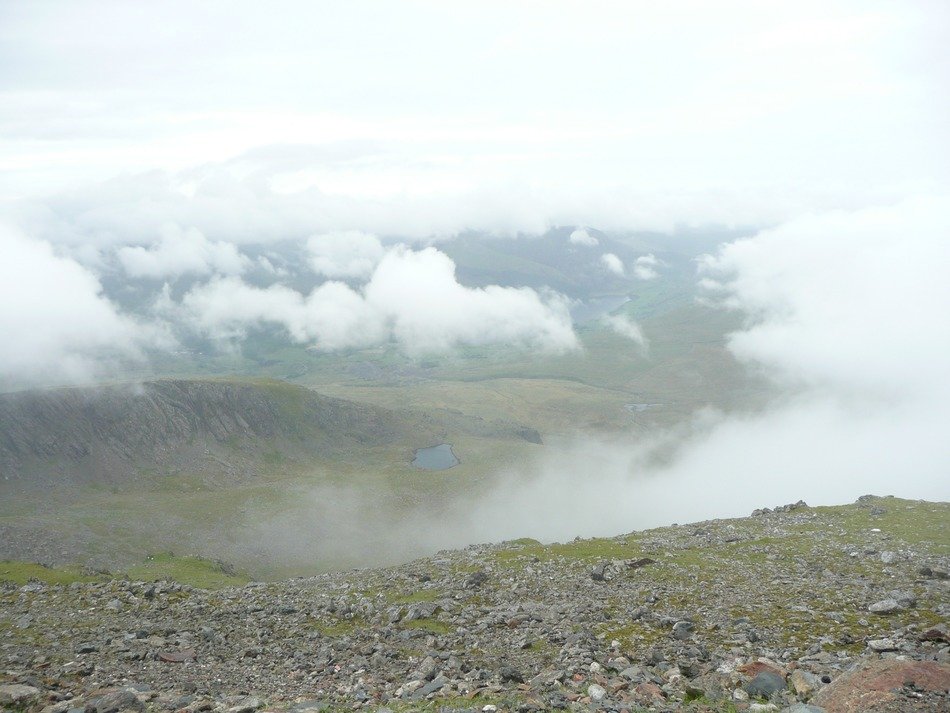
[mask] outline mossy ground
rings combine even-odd
[[[76,582],[105,582],[115,578],[127,578],[138,581],[153,581],[166,580],[203,589],[217,589],[245,584],[249,579],[232,571],[224,564],[193,556],[178,556],[168,553],[152,555],[143,562],[128,568],[124,573],[89,572],[78,566],[48,567],[40,564],[15,561],[0,561],[0,581],[10,581],[22,586],[32,580],[54,585],[67,585]]]

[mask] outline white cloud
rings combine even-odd
[[[347,229],[414,237],[473,230],[536,232],[552,225],[595,225],[603,229],[670,229],[681,224],[773,225],[810,210],[849,209],[947,187],[950,176],[946,129],[948,71],[941,32],[950,12],[941,3],[779,3],[766,14],[746,0],[713,4],[697,1],[568,4],[541,18],[530,1],[445,8],[372,6],[373,26],[359,20],[367,10],[358,2],[328,14],[305,3],[291,3],[286,15],[254,7],[227,17],[172,0],[131,13],[123,3],[104,2],[95,16],[64,3],[53,16],[28,2],[3,15],[0,42],[8,50],[0,67],[3,100],[0,104],[0,201],[67,195],[47,208],[62,233],[37,237],[145,244],[161,220],[195,227],[210,238],[240,241]],[[102,199],[73,200],[75,188],[122,175]],[[626,68],[650,65],[660,69],[632,76]],[[142,77],[148,78],[149,102],[140,101]],[[108,38],[94,31],[96,23],[114,28]],[[294,29],[278,20],[284,15],[300,19]],[[406,30],[398,37],[385,30],[396,22]]]
[[[616,254],[610,253],[605,253],[601,255],[600,260],[603,266],[610,272],[621,277],[625,274],[625,270],[623,262]]]
[[[746,312],[755,322],[750,328],[732,336],[730,347],[741,359],[769,367],[777,378],[814,387],[849,387],[853,392],[932,395],[950,389],[950,362],[943,357],[950,352],[950,322],[943,313],[950,300],[950,283],[945,276],[950,260],[950,199],[931,198],[908,201],[896,206],[807,217],[730,244],[705,261],[704,271],[724,305]]]
[[[536,472],[500,474],[497,492],[470,512],[475,536],[490,532],[495,539],[523,536],[565,540],[578,535],[607,535],[655,525],[748,514],[752,509],[805,499],[812,504],[844,503],[868,492],[944,501],[950,499],[950,441],[945,434],[950,418],[950,325],[946,313],[950,292],[946,271],[950,261],[950,198],[912,200],[896,206],[808,217],[724,246],[704,263],[708,287],[715,288],[716,302],[747,314],[750,325],[732,336],[731,349],[756,370],[770,377],[780,392],[766,409],[728,415],[703,409],[682,427],[638,441],[579,441],[564,447],[553,446]]]
[[[223,339],[243,338],[248,327],[275,324],[284,327],[293,340],[300,343],[311,343],[318,348],[328,350],[370,346],[384,341],[388,336],[382,315],[367,304],[362,296],[343,283],[327,282],[305,295],[281,285],[259,288],[248,285],[238,278],[231,277],[217,279],[193,289],[184,296],[182,305],[185,315],[196,327],[216,338]]]
[[[645,352],[647,347],[647,341],[639,324],[625,315],[607,315],[601,318],[602,322],[613,331],[623,337],[635,343]]]
[[[312,269],[317,273],[330,278],[366,278],[372,273],[383,256],[384,249],[377,236],[359,231],[342,231],[315,235],[308,239],[307,244]]]
[[[596,246],[600,243],[596,237],[591,235],[585,228],[577,228],[569,235],[569,242],[574,245],[591,246]]]
[[[29,383],[34,381],[75,382],[93,377],[104,362],[112,360],[139,359],[145,346],[166,346],[171,342],[160,328],[143,325],[124,315],[103,295],[101,285],[95,276],[74,260],[57,255],[48,243],[31,239],[4,228],[0,228],[0,245],[3,255],[0,265],[0,353],[0,383]]]
[[[175,277],[186,274],[204,275],[215,273],[234,275],[242,273],[250,263],[249,259],[240,253],[234,244],[228,242],[210,241],[196,228],[183,229],[177,225],[169,224],[162,228],[159,241],[150,247],[126,246],[117,250],[117,256],[125,271],[130,277],[160,278]]]
[[[325,283],[306,295],[278,284],[265,289],[249,286],[235,278],[219,279],[189,291],[181,304],[190,321],[203,331],[218,337],[242,337],[248,326],[269,323],[283,326],[294,340],[326,350],[368,346],[393,341],[410,354],[444,352],[461,345],[508,344],[556,352],[578,348],[565,298],[555,295],[543,296],[531,289],[490,286],[473,290],[457,283],[453,261],[433,247],[417,251],[399,245],[386,253],[367,282],[359,291],[337,282]]]
[[[656,269],[660,263],[658,259],[652,254],[641,256],[635,260],[633,271],[635,276],[639,279],[647,281],[657,278],[659,274]]]

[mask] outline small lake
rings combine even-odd
[[[442,444],[427,448],[419,449],[415,451],[412,465],[425,470],[444,470],[456,466],[460,461],[453,452],[452,444]]]

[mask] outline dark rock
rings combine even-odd
[[[690,639],[692,637],[695,627],[694,623],[692,622],[684,620],[676,622],[672,628],[672,634],[673,638],[683,641]]]
[[[746,692],[752,697],[770,698],[776,693],[785,689],[785,679],[780,675],[771,671],[763,670],[756,674],[752,680],[745,687]]]
[[[90,702],[86,707],[86,711],[92,713],[118,713],[121,711],[145,711],[145,706],[136,695],[134,691],[129,689],[120,689],[106,694]]]
[[[465,586],[470,589],[479,587],[489,580],[487,573],[481,570],[472,573],[466,580]]]
[[[524,678],[521,672],[512,666],[508,665],[501,665],[497,671],[498,675],[502,682],[509,682],[522,683],[524,682]]]

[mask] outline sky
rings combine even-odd
[[[269,3],[0,2],[0,198],[6,202],[80,191],[70,201],[91,202],[98,214],[164,187],[174,196],[153,196],[156,202],[204,191],[207,204],[252,195],[247,214],[292,205],[321,228],[421,236],[472,229],[538,231],[551,224],[665,228],[681,224],[769,224],[813,210],[859,207],[945,189],[950,175],[946,134],[948,67],[946,39],[950,10],[943,2],[400,2],[278,2]],[[240,215],[261,222],[246,238],[296,228],[291,216]],[[81,237],[94,240],[147,239],[147,233],[104,236],[114,224],[101,214]],[[191,205],[190,212],[213,212],[214,205]],[[210,230],[211,217],[202,214],[199,228]],[[120,176],[119,185],[97,185]]]
[[[470,230],[505,237],[539,234],[554,226],[573,226],[572,247],[599,250],[590,229],[628,231],[742,227],[750,234],[807,219],[939,199],[950,191],[948,6],[941,2],[861,2],[294,2],[254,3],[0,2],[0,236],[6,264],[0,325],[11,338],[0,353],[0,376],[39,377],[67,362],[75,379],[95,373],[97,363],[173,346],[178,326],[232,339],[261,324],[277,324],[295,341],[327,350],[394,341],[410,354],[494,341],[554,351],[574,350],[578,344],[561,295],[494,285],[475,291],[460,285],[438,243]],[[250,258],[246,246],[289,240],[305,247],[309,269],[326,283],[309,293],[298,292],[266,257]],[[103,292],[103,278],[154,286],[152,314],[128,315]],[[603,274],[652,281],[662,267],[652,253],[625,264],[613,251],[598,250]],[[200,283],[183,298],[168,287],[185,276]],[[637,325],[614,323],[612,327],[643,344]],[[264,271],[273,278],[267,287],[248,283],[248,273]],[[460,314],[475,328],[459,331]]]
[[[471,230],[507,239],[567,226],[572,249],[591,251],[605,275],[647,281],[662,279],[663,263],[652,253],[625,262],[595,237],[608,232],[740,229],[749,237],[722,245],[696,264],[706,302],[747,318],[728,343],[734,356],[772,381],[781,396],[760,414],[702,413],[655,443],[579,443],[551,454],[551,463],[476,512],[496,535],[513,522],[544,538],[618,531],[634,520],[680,519],[763,505],[756,486],[764,472],[775,496],[845,499],[901,480],[902,493],[950,499],[945,427],[950,399],[950,321],[946,317],[950,235],[950,4],[942,1],[840,1],[496,2],[62,2],[0,2],[0,382],[94,381],[118,364],[176,347],[182,329],[232,343],[262,324],[278,327],[289,341],[327,351],[391,343],[410,355],[445,353],[465,345],[500,344],[552,354],[580,348],[566,298],[547,289],[461,285],[441,243]],[[298,244],[317,287],[304,292],[258,248],[287,240]],[[104,291],[105,281],[149,287],[151,308],[131,314]],[[617,318],[606,324],[648,355],[649,341],[636,322]],[[563,480],[591,462],[601,463],[581,496]],[[664,469],[642,467],[670,437],[681,445]],[[577,532],[549,531],[562,508]],[[599,494],[617,492],[608,512]]]

